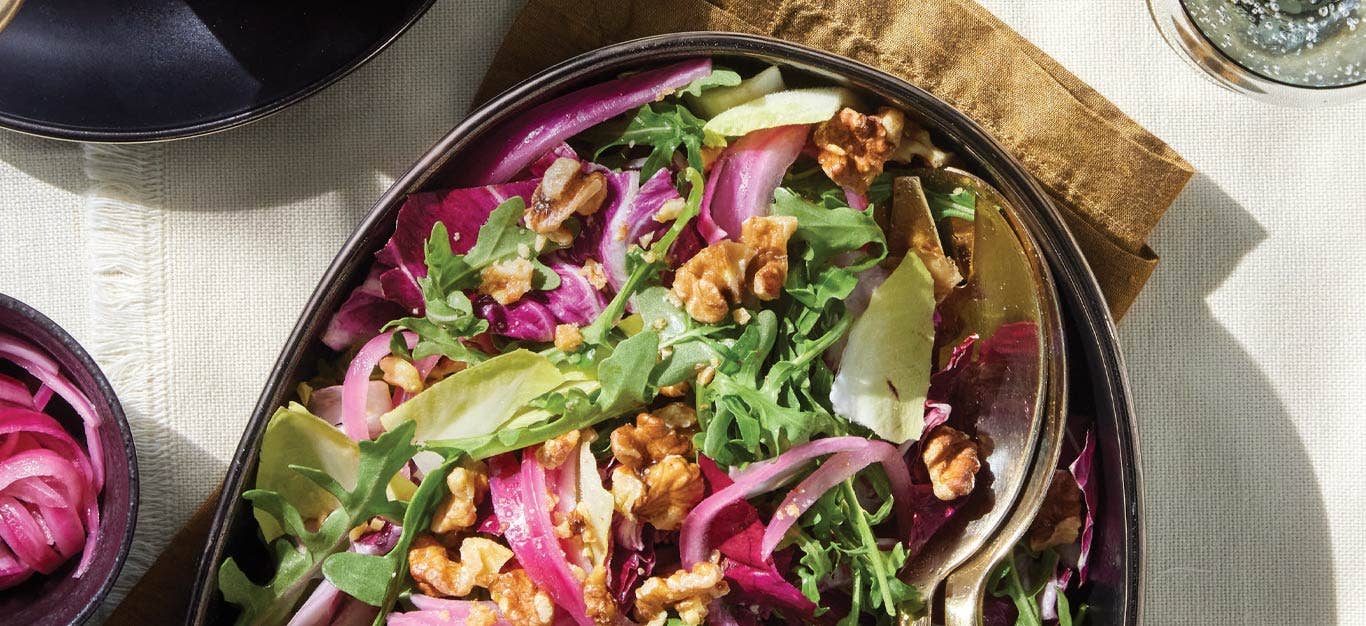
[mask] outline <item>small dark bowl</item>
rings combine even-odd
[[[98,443],[104,454],[106,465],[106,481],[100,500],[101,519],[97,540],[97,552],[86,573],[79,580],[70,576],[77,562],[74,558],[50,575],[37,575],[20,585],[0,592],[0,622],[30,626],[48,626],[83,623],[97,609],[116,579],[124,563],[133,538],[138,505],[138,474],[133,438],[121,406],[112,388],[96,363],[69,334],[49,318],[16,299],[0,293],[0,331],[33,343],[59,364],[62,374],[88,397],[103,422]],[[80,443],[84,441],[80,419],[59,397],[54,396],[50,413],[67,428]]]
[[[1092,623],[1141,624],[1142,529],[1140,484],[1132,405],[1115,330],[1096,280],[1050,199],[1017,161],[966,115],[916,86],[881,71],[837,55],[770,38],[730,33],[703,32],[660,35],[600,48],[543,71],[485,103],[442,138],[380,198],[335,259],[306,306],[271,375],[229,468],[207,547],[200,561],[189,622],[197,625],[228,623],[235,612],[217,590],[218,565],[231,554],[250,575],[270,572],[269,557],[240,494],[254,482],[260,442],[270,415],[294,393],[296,383],[308,377],[313,363],[326,353],[319,340],[331,315],[366,274],[374,254],[392,234],[397,212],[406,194],[461,185],[461,158],[480,136],[549,98],[619,73],[702,56],[718,58],[725,66],[749,70],[771,63],[829,82],[876,94],[902,107],[967,162],[967,168],[993,184],[1010,204],[1048,262],[1061,298],[1068,343],[1078,352],[1068,358],[1073,397],[1094,416],[1099,440],[1098,461],[1104,491],[1096,535],[1097,562],[1085,602],[1092,607]]]

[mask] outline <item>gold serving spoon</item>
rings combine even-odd
[[[23,0],[0,0],[0,32],[4,29],[17,12],[23,3]]]
[[[1031,525],[1043,503],[1060,455],[1066,429],[1066,416],[1064,412],[1046,411],[1044,417],[1042,438],[1037,450],[1024,493],[1005,524],[983,549],[949,575],[945,584],[944,619],[945,626],[978,626],[982,621],[982,609],[986,584],[992,572],[1010,553]]]
[[[966,284],[948,297],[941,308],[948,324],[959,323],[961,337],[976,332],[986,341],[1004,325],[1016,322],[1034,322],[1038,341],[1002,377],[1001,389],[981,389],[983,404],[978,408],[976,428],[984,465],[977,486],[968,501],[903,570],[902,578],[920,590],[930,608],[920,620],[902,622],[925,626],[932,623],[933,597],[943,580],[995,542],[1023,493],[1028,495],[1045,425],[1063,419],[1066,399],[1065,357],[1056,292],[1044,262],[1007,202],[991,186],[975,176],[956,170],[922,170],[915,172],[925,190],[941,195],[970,189],[977,197],[973,228],[973,271]]]

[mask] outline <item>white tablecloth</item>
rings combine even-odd
[[[1366,255],[1361,244],[1366,228],[1366,103],[1312,112],[1278,109],[1225,92],[1202,79],[1161,42],[1141,0],[1054,0],[1048,3],[984,0],[985,5],[1177,149],[1200,171],[1151,240],[1164,261],[1121,328],[1141,422],[1148,529],[1147,622],[1154,624],[1366,623],[1366,585],[1356,566],[1366,555],[1366,492],[1361,489],[1359,450],[1366,434],[1360,403],[1366,371]],[[134,552],[116,598],[219,480],[281,344],[324,268],[375,198],[434,140],[457,121],[518,6],[490,0],[445,0],[395,46],[338,85],[272,118],[227,133],[159,146],[91,148],[0,132],[0,290],[26,301],[60,322],[93,352],[117,386],[138,436],[143,511]]]

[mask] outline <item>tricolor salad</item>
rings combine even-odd
[[[746,76],[699,59],[626,75],[570,92],[513,118],[477,141],[459,167],[471,186],[409,195],[369,272],[331,319],[323,340],[336,353],[270,421],[262,439],[254,489],[244,494],[277,561],[273,572],[246,572],[231,558],[220,566],[219,587],[247,624],[758,624],[783,620],[890,624],[925,611],[924,596],[897,575],[969,499],[990,470],[972,418],[985,397],[1010,392],[1008,371],[1029,367],[1040,345],[1036,324],[1016,321],[982,333],[968,327],[951,303],[972,296],[978,212],[995,210],[973,189],[930,186],[923,177],[954,162],[907,113],[840,86],[818,85],[773,66]],[[1028,553],[1032,557],[1078,539],[1080,525],[1051,534]],[[1038,605],[1039,591],[1006,589],[1004,593]]]

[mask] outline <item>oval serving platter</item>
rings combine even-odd
[[[1051,201],[1015,160],[966,116],[921,89],[875,69],[829,53],[773,39],[728,33],[682,33],[646,38],[602,48],[557,65],[491,99],[440,140],[381,197],[336,258],[308,302],[269,379],[229,468],[207,547],[201,557],[188,622],[195,624],[223,623],[232,612],[217,591],[217,565],[230,554],[246,565],[265,556],[240,495],[254,480],[260,442],[270,415],[294,393],[294,385],[326,349],[319,340],[331,315],[365,275],[374,254],[392,234],[397,210],[409,193],[457,186],[460,176],[456,157],[485,133],[544,100],[605,76],[689,57],[714,56],[739,65],[778,64],[881,95],[906,107],[969,164],[968,168],[996,186],[1013,208],[1022,228],[1049,263],[1062,303],[1068,344],[1078,352],[1071,362],[1072,389],[1079,390],[1096,418],[1105,490],[1097,534],[1101,562],[1089,600],[1100,623],[1139,624],[1141,595],[1141,507],[1132,409],[1117,339],[1099,287]]]

